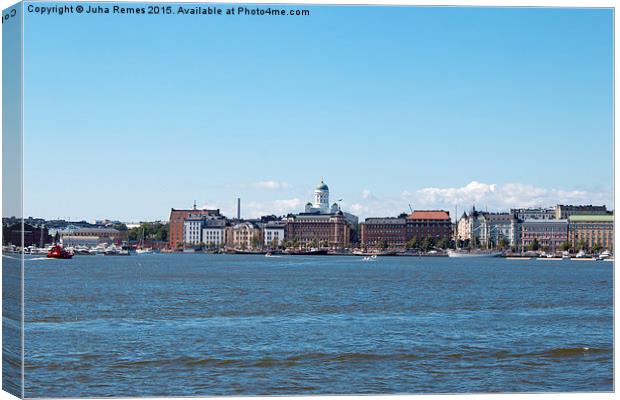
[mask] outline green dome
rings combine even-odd
[[[317,186],[316,190],[324,190],[328,191],[329,189],[327,185],[323,182],[323,179],[321,179],[321,181],[319,185]]]

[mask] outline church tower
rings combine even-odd
[[[328,186],[324,182],[322,177],[321,181],[315,190],[315,198],[314,207],[319,209],[323,212],[327,213],[329,209],[329,190]]]

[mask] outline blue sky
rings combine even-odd
[[[464,208],[472,205],[490,209],[572,202],[613,204],[613,73],[612,10],[606,9],[382,7],[298,6],[312,11],[308,17],[67,15],[45,16],[25,14],[25,209],[26,215],[69,218],[116,218],[129,221],[167,218],[170,207],[215,206],[232,216],[237,197],[241,197],[244,217],[301,210],[322,175],[330,186],[333,199],[343,198],[342,207],[361,216],[394,215],[409,208]]]

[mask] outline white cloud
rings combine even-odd
[[[511,208],[528,207],[551,207],[557,204],[586,204],[605,205],[612,208],[613,193],[611,189],[601,190],[588,189],[570,190],[554,188],[546,188],[520,183],[511,183],[501,184],[473,181],[463,186],[457,187],[428,187],[415,190],[403,190],[399,195],[388,197],[378,197],[366,189],[362,191],[360,197],[353,202],[343,204],[343,210],[351,212],[362,218],[374,216],[396,216],[403,212],[409,212],[409,203],[413,209],[444,209],[453,213],[456,205],[460,211],[470,208],[474,203],[478,209],[487,209],[491,211],[507,211]]]
[[[241,213],[243,218],[257,218],[261,216],[274,214],[277,215],[284,215],[290,213],[299,212],[303,211],[303,202],[298,198],[294,198],[292,199],[282,199],[264,202],[251,201],[241,203]]]
[[[474,203],[480,208],[487,207],[491,210],[507,210],[511,208],[528,207],[549,207],[558,204],[604,204],[611,206],[612,195],[610,190],[597,191],[575,190],[566,190],[554,188],[545,188],[520,183],[490,184],[473,181],[466,185],[461,187],[438,188],[434,187],[424,188],[414,192],[404,191],[400,197],[415,204],[415,208],[431,207],[449,209],[457,205],[461,207],[469,207]]]
[[[284,181],[266,180],[268,181],[260,181],[253,184],[253,186],[260,188],[267,189],[273,189],[288,188],[288,183]]]
[[[288,199],[276,200],[273,202],[274,208],[278,213],[286,213],[295,211],[301,208],[303,201],[298,198],[294,198],[292,199]]]
[[[368,213],[369,211],[369,207],[358,203],[354,203],[349,207],[351,212],[356,215],[363,215]]]

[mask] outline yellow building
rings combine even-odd
[[[573,215],[569,216],[569,241],[574,249],[578,249],[584,243],[586,250],[592,250],[597,244],[603,250],[608,250],[613,251],[614,243],[614,218],[612,214],[606,215]]]

